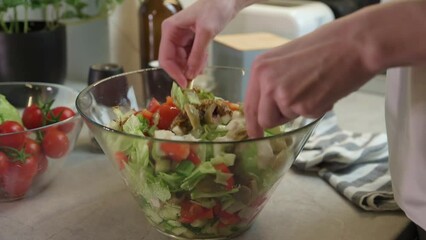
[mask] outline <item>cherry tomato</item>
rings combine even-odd
[[[23,125],[28,129],[32,129],[37,128],[43,126],[43,121],[44,117],[41,108],[37,105],[34,104],[30,106],[25,108],[23,112],[22,117]]]
[[[38,156],[38,166],[37,175],[41,175],[42,174],[47,170],[48,166],[48,160],[44,154],[40,153]]]
[[[24,144],[24,152],[31,155],[38,156],[40,153],[41,155],[41,147],[39,143],[34,140],[30,138],[26,138]]]
[[[11,134],[4,136],[0,136],[0,146],[13,148],[17,149],[21,149],[24,144],[26,138],[25,133],[17,133],[24,131],[24,127],[19,123],[14,121],[4,121],[0,126],[0,135],[3,134],[14,133],[16,134]]]
[[[177,107],[172,106],[165,104],[164,104],[159,107],[158,112],[160,116],[159,118],[159,122],[157,126],[159,129],[163,129],[164,130],[169,129],[171,124],[177,115],[179,115],[180,111]]]
[[[48,165],[48,161],[46,157],[42,151],[40,144],[36,141],[30,138],[26,138],[24,146],[24,152],[28,154],[32,155],[36,157],[38,162],[38,169],[37,174],[40,174],[46,171]]]
[[[24,196],[30,187],[32,183],[33,178],[37,172],[38,167],[37,158],[29,154],[24,161],[16,160],[9,162],[8,166],[3,176],[3,189],[9,197],[15,198]]]
[[[70,143],[68,138],[65,133],[61,131],[56,128],[50,128],[46,130],[46,132],[42,141],[42,148],[46,156],[53,158],[59,158],[64,156],[67,152],[69,148]]]
[[[9,161],[10,161],[8,156],[3,152],[0,151],[0,181],[1,183],[5,172],[8,167]]]
[[[47,115],[47,120],[49,124],[58,122],[63,121],[74,116],[75,112],[71,109],[67,107],[63,106],[59,106],[52,109]],[[59,130],[63,131],[63,132],[67,133],[71,131],[73,127],[73,123],[67,123],[59,126],[58,125]]]

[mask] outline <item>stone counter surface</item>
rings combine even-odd
[[[37,196],[19,201],[0,204],[0,240],[157,240],[168,239],[149,225],[138,205],[127,190],[119,175],[103,154],[90,152],[88,131],[85,126],[75,148],[66,163],[62,172],[51,185]],[[315,174],[310,175],[291,170],[282,180],[269,202],[259,216],[252,228],[236,239],[253,240],[272,240],[279,239],[306,240],[310,239],[343,240],[361,239],[390,240],[396,238],[409,221],[401,211],[380,213],[361,210],[348,201]],[[339,102],[335,108],[341,127],[349,130],[362,131],[384,131],[384,98],[380,96],[357,92]]]

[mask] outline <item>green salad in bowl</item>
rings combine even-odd
[[[242,233],[250,227],[284,174],[290,167],[319,120],[300,118],[281,126],[266,130],[263,138],[249,139],[247,135],[243,109],[235,94],[226,96],[220,93],[223,88],[234,88],[229,84],[242,84],[237,81],[229,81],[229,79],[241,80],[243,72],[236,68],[214,67],[206,69],[204,74],[195,80],[193,89],[181,89],[162,69],[149,69],[115,76],[90,86],[81,92],[77,100],[77,108],[83,117],[108,158],[115,164],[128,188],[138,202],[150,223],[161,232],[172,237],[184,239],[222,239],[231,238]],[[214,84],[205,84],[206,79]]]

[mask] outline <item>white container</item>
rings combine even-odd
[[[294,39],[310,32],[325,24],[334,20],[334,15],[331,9],[325,4],[321,2],[301,1],[283,1],[278,5],[254,4],[244,9],[233,19],[221,33],[222,34],[247,33],[256,32],[268,32],[290,39]]]

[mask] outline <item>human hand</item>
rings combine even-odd
[[[249,137],[263,137],[263,129],[270,128],[287,122],[299,116],[318,118],[331,109],[336,101],[356,90],[375,75],[380,70],[370,66],[368,48],[362,39],[361,30],[350,19],[346,20],[336,21],[321,28],[310,34],[271,50],[257,57],[253,63],[244,105]]]
[[[198,0],[197,2],[173,16],[165,20],[162,25],[162,36],[160,45],[159,56],[160,66],[173,78],[182,86],[186,87],[188,79],[193,79],[202,71],[207,60],[207,49],[210,42],[225,26],[236,14],[244,5],[239,4],[240,0]]]

